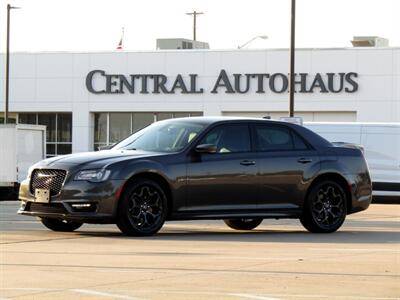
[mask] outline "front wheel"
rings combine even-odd
[[[240,230],[251,230],[255,228],[260,225],[263,220],[262,218],[257,218],[255,219],[225,219],[224,221],[226,225],[233,229]]]
[[[118,210],[118,216],[117,225],[121,232],[127,235],[134,236],[146,236],[153,235],[159,231],[164,224],[167,214],[167,198],[165,193],[161,186],[156,182],[152,180],[140,179],[131,184],[124,193],[121,199],[121,203]]]
[[[41,223],[46,227],[54,231],[63,232],[71,232],[79,228],[84,224],[82,223],[73,221],[69,221],[60,219],[50,218],[41,218]]]
[[[305,202],[303,213],[300,219],[303,226],[309,231],[315,233],[329,233],[334,232],[340,228],[346,217],[347,212],[346,205],[347,201],[345,192],[341,186],[335,182],[326,180],[319,183],[312,188]]]

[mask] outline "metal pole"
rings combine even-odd
[[[197,15],[201,15],[205,13],[201,12],[194,11],[190,13],[186,13],[186,15],[190,15],[193,16],[193,41],[196,41],[196,31],[197,19]]]
[[[194,11],[193,16],[193,40],[196,41],[196,19],[197,13],[198,12]]]
[[[5,109],[4,120],[4,124],[7,124],[8,122],[9,99],[9,51],[10,31],[10,12],[11,8],[10,4],[7,4],[7,25],[6,46],[6,66],[5,91]]]
[[[289,116],[292,117],[294,116],[294,103],[295,81],[294,83],[295,75],[295,20],[296,0],[291,0],[291,28],[290,49],[290,62],[289,83]]]

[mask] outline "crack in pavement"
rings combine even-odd
[[[230,269],[224,270],[204,269],[182,268],[171,268],[137,267],[124,267],[102,266],[78,265],[68,265],[24,264],[13,264],[3,263],[5,264],[0,264],[0,266],[29,267],[39,267],[62,268],[74,268],[99,269],[110,270],[133,271],[163,271],[194,272],[198,272],[221,273],[219,274],[228,273],[240,273],[269,274],[287,274],[321,276],[347,276],[370,277],[379,277],[398,278],[400,275],[392,274],[373,274],[351,273],[318,272],[284,271],[262,270],[250,270]]]

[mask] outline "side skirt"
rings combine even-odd
[[[181,212],[173,214],[167,219],[173,221],[178,220],[205,220],[228,219],[256,218],[270,219],[293,218],[299,218],[301,214],[301,209],[294,209],[296,210],[280,211],[233,211],[229,212],[223,211],[207,211],[185,212]]]

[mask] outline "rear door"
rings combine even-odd
[[[217,148],[217,153],[195,153],[193,150],[192,156],[188,165],[188,190],[187,209],[192,210],[221,211],[257,208],[257,190],[258,186],[256,176],[257,170],[255,154],[251,149],[250,132],[249,124],[241,122],[237,124],[227,124],[219,125],[210,130],[205,136],[197,145],[204,144],[214,144]]]
[[[253,134],[255,142],[255,148],[258,154],[257,158],[259,171],[260,192],[259,197],[259,208],[264,209],[296,209],[302,204],[306,190],[305,189],[305,181],[319,170],[319,157],[317,151],[311,148],[309,144],[293,130],[287,126],[271,124],[255,124],[253,127]]]

